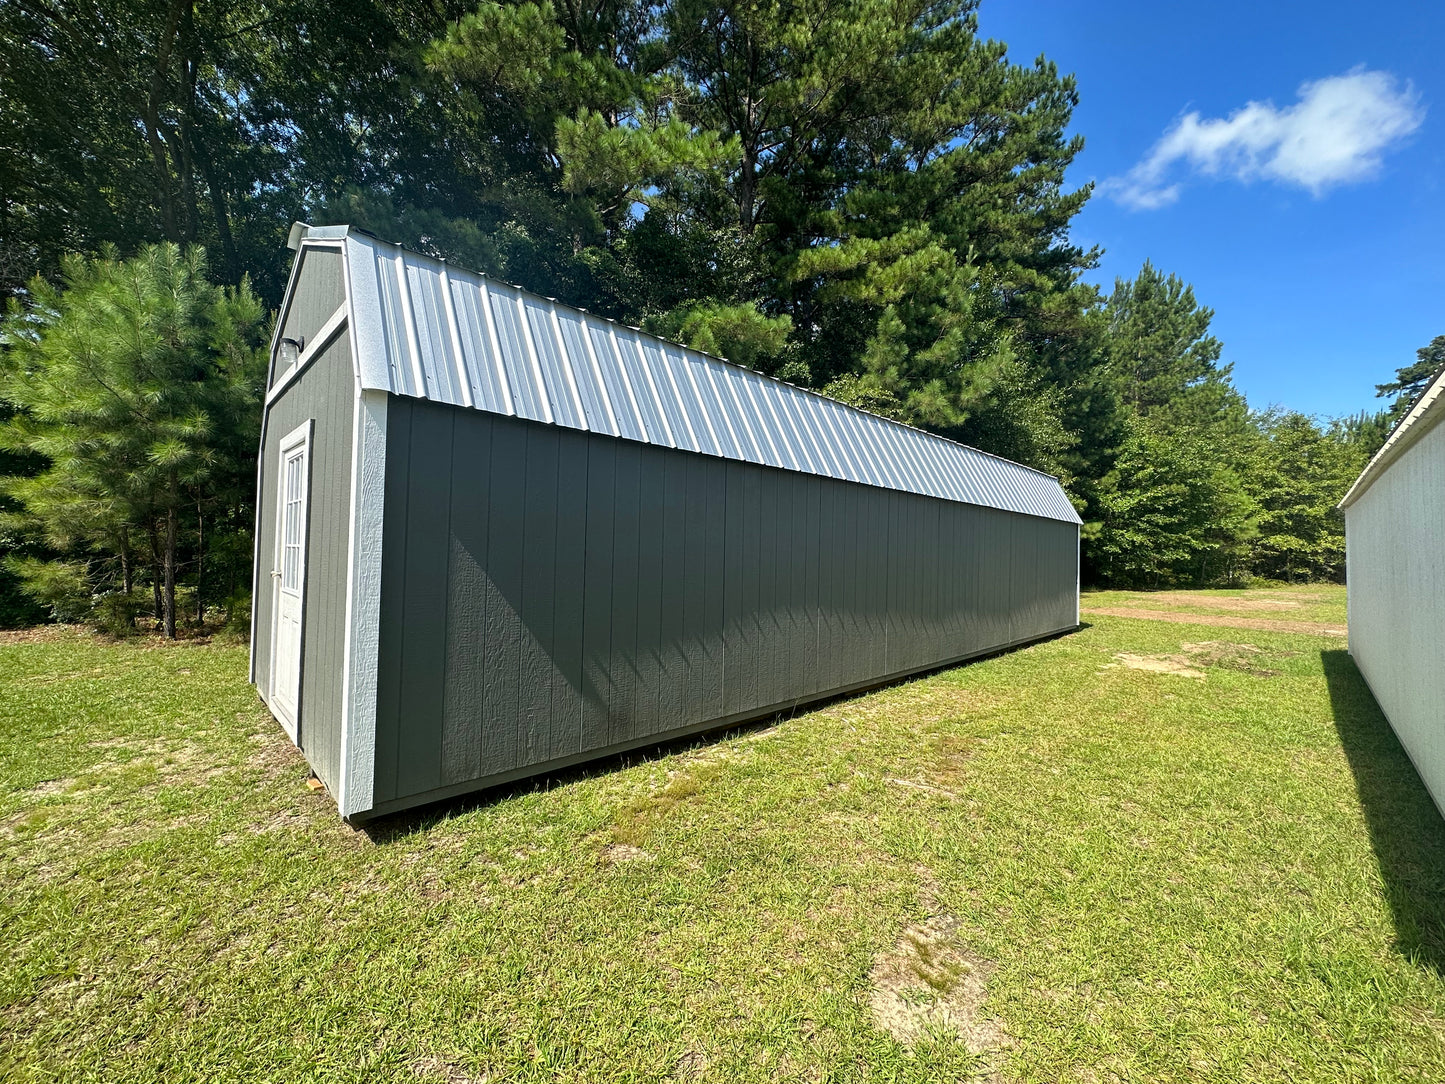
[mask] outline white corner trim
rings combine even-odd
[[[336,311],[329,317],[302,351],[296,363],[267,391],[265,405],[269,407],[300,374],[304,370],[326,349],[348,322],[348,305],[343,301]]]
[[[357,389],[354,412],[346,605],[346,633],[343,658],[342,718],[340,773],[337,798],[340,813],[345,817],[371,809],[374,804],[378,658],[388,392]]]

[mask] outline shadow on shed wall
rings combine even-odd
[[[1320,652],[1329,690],[1334,722],[1353,773],[1396,928],[1396,948],[1414,962],[1445,973],[1445,823],[1349,654],[1342,648]]]
[[[427,831],[448,820],[491,807],[530,793],[547,793],[592,779],[607,776],[638,764],[689,751],[711,747],[743,735],[772,728],[798,716],[817,712],[831,704],[865,698],[880,690],[924,681],[938,674],[1018,652],[1092,628],[1090,622],[1082,622],[1074,629],[1066,630],[1026,643],[988,652],[961,663],[948,663],[917,673],[881,682],[869,687],[816,700],[790,711],[760,717],[754,720],[688,735],[591,760],[569,767],[526,777],[364,821],[354,826],[376,845],[386,845]]]

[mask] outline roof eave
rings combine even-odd
[[[1441,369],[1411,409],[1391,433],[1384,444],[1371,459],[1337,506],[1342,512],[1354,504],[1387,469],[1394,462],[1445,417],[1445,410],[1438,406],[1445,397],[1445,369]]]

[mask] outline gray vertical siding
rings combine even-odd
[[[265,694],[269,688],[272,623],[276,493],[280,441],[308,419],[314,420],[307,543],[306,593],[303,616],[303,652],[297,740],[318,776],[334,794],[339,783],[343,655],[345,636],[351,469],[355,384],[349,340],[343,333],[294,380],[268,409],[262,459],[253,652],[256,686]]]
[[[308,247],[301,252],[301,263],[278,338],[287,337],[310,343],[321,328],[345,301],[343,255],[340,249]]]
[[[611,750],[767,712],[1074,627],[1077,571],[1077,525],[627,441],[399,396],[389,410],[378,688],[376,807],[381,811]]]

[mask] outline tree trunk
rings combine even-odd
[[[194,46],[193,4],[188,0],[184,5],[178,37],[180,74],[181,78],[180,113],[174,157],[178,168],[180,193],[181,233],[186,242],[194,242],[197,238],[199,211],[195,189],[195,171],[191,151],[191,128],[196,109],[196,62],[192,53]]]
[[[226,563],[227,567],[226,616],[227,622],[230,623],[233,617],[233,606],[236,598],[237,564],[234,544],[229,550]]]
[[[122,566],[123,590],[127,597],[132,593],[134,584],[133,559],[129,544],[128,531],[122,530],[120,538],[120,554]]]
[[[155,522],[152,520],[148,525],[150,545],[150,558],[155,620],[161,623],[164,619],[164,607],[162,593],[162,583],[163,577],[161,555],[161,547]]]
[[[182,0],[172,0],[167,13],[166,24],[157,46],[155,62],[152,69],[149,90],[142,112],[146,138],[150,148],[164,232],[167,240],[178,242],[182,240],[176,210],[169,157],[165,145],[160,117],[161,108],[165,98],[171,57],[185,4]]]
[[[741,234],[745,237],[750,237],[754,230],[754,224],[756,189],[756,160],[753,148],[745,144],[738,183],[739,224]]]
[[[197,549],[196,572],[196,619],[198,627],[204,625],[204,528],[201,504],[198,500],[197,505]]]
[[[224,190],[218,181],[206,144],[199,130],[193,130],[191,136],[194,146],[197,165],[205,182],[216,230],[221,246],[225,279],[229,280],[240,279],[239,260],[229,221],[229,211]]]
[[[174,502],[167,508],[163,564],[164,580],[163,598],[164,616],[163,620],[165,637],[172,640],[176,639],[176,559],[178,524],[177,511]]]

